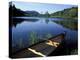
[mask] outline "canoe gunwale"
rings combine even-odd
[[[50,40],[62,35],[62,36],[66,36],[64,35],[66,34],[62,33],[60,34],[59,34],[50,38],[46,40],[41,41],[28,47],[26,48],[20,49],[22,50],[17,51],[11,55],[15,55],[15,54],[20,52],[33,46],[46,41]],[[64,38],[63,37],[63,39],[64,39]],[[60,42],[60,44],[61,44],[61,43]]]

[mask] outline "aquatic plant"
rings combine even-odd
[[[36,32],[31,32],[30,35],[30,40],[29,38],[30,43],[29,41],[30,45],[34,44],[38,42],[38,37]]]
[[[19,48],[23,48],[24,47],[23,40],[24,39],[20,39],[19,42],[18,46],[19,44]]]
[[[49,33],[45,35],[46,40],[47,39],[52,37],[52,34]]]

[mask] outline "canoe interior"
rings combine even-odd
[[[59,44],[60,46],[63,40],[64,40],[65,34],[61,33],[63,34],[60,34],[56,36],[52,37],[48,39],[37,43],[32,45],[27,48],[21,49],[23,50],[18,51],[11,56],[13,58],[20,58],[33,57],[43,57],[47,56],[52,53],[52,52],[56,50],[57,47],[58,49]]]

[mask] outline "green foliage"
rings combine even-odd
[[[78,21],[76,20],[61,20],[59,21],[53,21],[55,22],[62,25],[63,26],[67,28],[73,29],[74,30],[78,30]]]
[[[27,17],[31,16],[31,17],[35,16],[39,16],[39,13],[36,11],[24,11],[18,8],[15,8],[17,7],[13,4],[11,3],[13,2],[10,2],[9,7],[9,17],[20,16],[29,16]]]
[[[19,48],[23,48],[24,47],[23,40],[24,39],[20,39],[19,42]]]
[[[36,32],[31,32],[30,35],[30,40],[29,38],[30,42],[30,45],[34,44],[38,42],[38,38]]]
[[[46,37],[45,35],[46,39],[53,37],[52,36],[52,34],[48,33],[47,35],[46,33]]]
[[[29,16],[34,17],[61,17],[65,18],[63,17],[68,18],[74,18],[72,17],[77,18],[78,16],[78,7],[74,7],[63,9],[65,10],[58,11],[54,13],[49,14],[48,10],[47,12],[44,13],[46,14],[40,14],[39,12],[35,11],[22,11],[21,9],[15,8],[17,7],[13,4],[11,3],[13,2],[10,2],[9,7],[9,15],[10,17],[15,16],[26,16],[31,17]]]
[[[72,17],[77,18],[78,16],[78,7],[71,7],[73,8],[68,8],[61,11],[56,12],[51,14],[51,17],[59,17],[72,18]]]
[[[40,41],[39,40],[36,32],[31,32],[30,35],[30,40],[29,38],[30,43],[29,41],[30,45],[31,45],[36,43]],[[52,34],[48,33],[49,34],[46,34],[44,39],[47,39],[52,37]]]

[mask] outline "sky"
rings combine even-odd
[[[75,7],[77,5],[70,5],[58,4],[53,4],[47,3],[49,4],[45,3],[36,3],[28,2],[24,2],[12,1],[13,5],[14,3],[16,7],[24,11],[28,11],[26,10],[33,11],[38,11],[38,12],[43,14],[48,11],[49,13],[53,13],[57,11],[60,11],[67,8]]]

